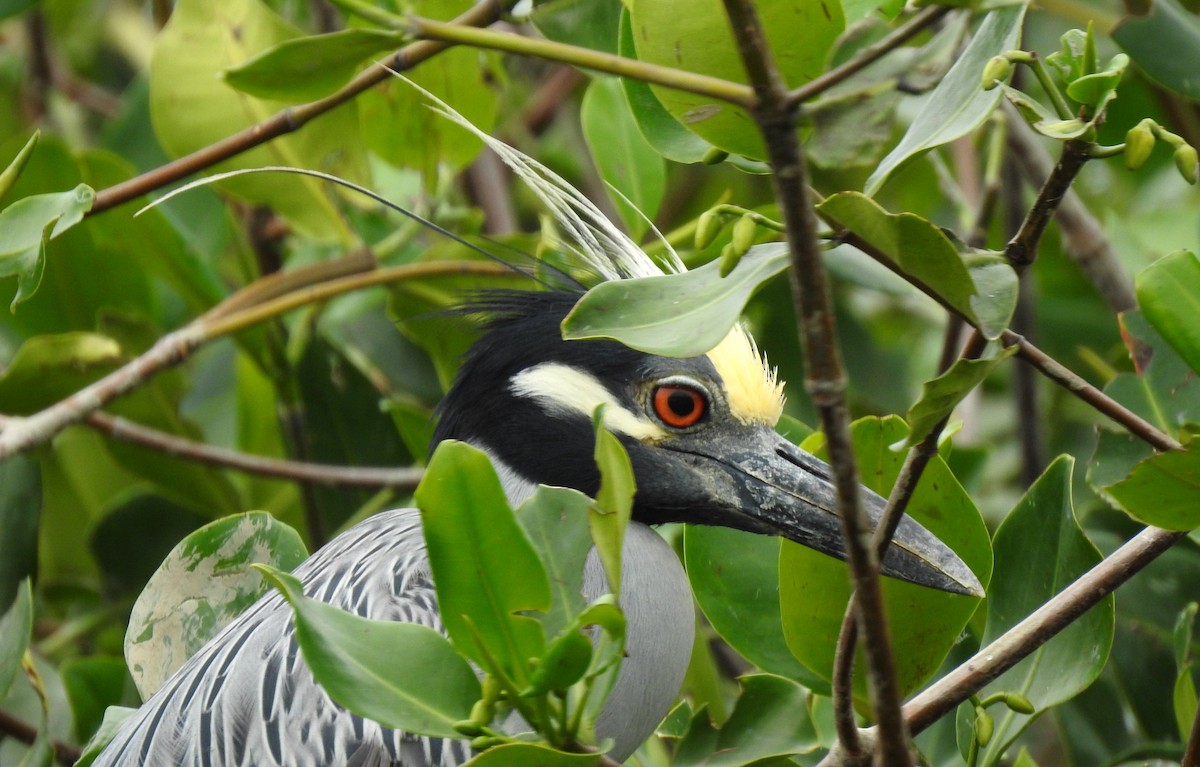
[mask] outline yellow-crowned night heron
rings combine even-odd
[[[828,467],[773,431],[782,409],[782,391],[746,332],[739,327],[707,355],[680,359],[645,354],[611,341],[562,341],[559,324],[580,294],[558,291],[492,293],[479,308],[491,318],[442,404],[435,441],[455,437],[489,453],[514,504],[543,482],[595,493],[599,477],[593,461],[592,413],[603,403],[606,427],[620,438],[629,454],[637,483],[633,519],[626,537],[620,603],[628,618],[627,657],[597,726],[598,737],[614,739],[610,757],[622,761],[653,731],[679,690],[692,646],[694,618],[690,588],[675,553],[648,525],[670,522],[716,525],[785,537],[838,557],[843,554]],[[315,683],[294,638],[291,610],[278,594],[270,594],[234,621],[184,665],[120,730],[96,767],[144,765],[291,765],[452,765],[468,758],[466,743],[411,737],[341,710]],[[414,508],[381,513],[341,534],[296,570],[308,595],[364,616],[441,627],[418,515]],[[608,280],[659,272],[644,254],[569,186],[520,153],[488,140],[553,210],[581,258]],[[980,593],[979,581],[956,555],[914,521],[905,517],[882,564],[888,575],[956,593]],[[584,577],[589,600],[606,591],[601,567],[591,562]],[[876,519],[884,501],[867,491],[865,502]]]

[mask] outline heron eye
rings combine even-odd
[[[653,406],[655,413],[666,425],[676,428],[684,428],[694,425],[704,416],[707,406],[707,400],[701,392],[693,388],[680,385],[660,385],[653,391]]]

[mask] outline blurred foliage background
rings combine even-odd
[[[202,186],[139,214],[147,196],[96,213],[31,252],[17,249],[12,219],[0,234],[0,294],[17,302],[0,316],[0,411],[6,419],[35,413],[128,362],[246,285],[299,270],[310,280],[414,263],[476,263],[475,271],[447,268],[312,303],[215,342],[111,404],[105,412],[154,431],[148,438],[119,439],[111,417],[69,427],[49,443],[0,464],[0,563],[7,606],[19,579],[35,573],[33,653],[49,707],[47,733],[62,744],[81,744],[93,734],[107,705],[138,705],[121,652],[130,607],[173,544],[201,525],[231,513],[263,509],[299,530],[310,550],[358,518],[409,502],[411,483],[385,487],[295,481],[232,469],[218,459],[181,456],[157,440],[162,433],[244,454],[347,467],[409,467],[424,462],[434,409],[474,331],[466,318],[444,314],[474,287],[530,284],[486,266],[480,255],[362,196],[306,176],[257,173]],[[21,174],[0,196],[0,206],[85,184],[100,192],[335,91],[356,71],[401,44],[398,34],[353,35],[354,56],[313,51],[254,70],[240,66],[266,49],[319,33],[377,27],[317,0],[2,0],[0,24],[0,163],[6,165],[40,132]],[[692,244],[699,215],[725,202],[779,218],[761,161],[716,153],[708,141],[754,155],[731,130],[701,137],[681,131],[664,109],[683,110],[656,89],[545,61],[457,46],[407,73],[481,128],[550,165],[655,253],[663,248],[650,223],[694,266],[715,259],[733,235],[728,225],[702,249]],[[1134,174],[1116,160],[1090,162],[1073,186],[1099,230],[1051,228],[1024,283],[1014,328],[1093,384],[1137,398],[1170,434],[1188,434],[1200,407],[1194,374],[1183,365],[1155,381],[1135,376],[1128,346],[1153,331],[1123,329],[1117,311],[1132,309],[1130,277],[1170,251],[1200,251],[1200,197],[1182,182],[1168,152],[1158,151]],[[337,174],[512,260],[547,249],[549,223],[536,200],[475,138],[428,110],[412,87],[391,78],[283,136],[205,170],[287,165]],[[1200,555],[1193,534],[1118,592],[1114,648],[1096,682],[1023,736],[1038,764],[1109,764],[1180,758],[1195,706],[1192,623],[1200,588]],[[1091,483],[1088,472],[1139,453],[1074,395],[1010,362],[1001,366],[958,407],[948,464],[993,531],[1058,454],[1074,455],[1074,510],[1089,538],[1106,554],[1139,528],[1096,490],[1122,474]],[[805,145],[820,194],[862,189],[957,57],[985,8],[973,6],[948,15],[879,65],[825,93],[806,111]],[[854,416],[904,414],[937,371],[948,324],[943,309],[847,245],[827,252]],[[873,197],[888,211],[910,211],[979,245],[1000,249],[1037,190],[1021,173],[1039,152],[1007,144],[994,214],[974,231],[987,186],[988,124],[913,159],[885,178]],[[1193,9],[1161,1],[1184,45],[1147,43],[1162,32],[1126,33],[1120,44],[1134,59],[1096,140],[1115,145],[1145,116],[1200,146],[1200,109],[1160,68],[1171,56],[1200,71],[1200,37]],[[597,50],[630,54],[633,29],[701,18],[709,11],[637,19],[624,31],[618,0],[553,0],[520,7],[509,28]],[[813,426],[787,281],[778,276],[763,286],[745,312],[754,334],[788,386],[788,415]],[[1110,32],[1129,10],[1111,0],[1047,0],[1026,12],[1020,48],[1050,54],[1065,31],[1094,21],[1101,60],[1123,50]],[[794,76],[808,79],[889,32],[904,9],[897,4],[846,3],[844,23],[817,29]],[[700,659],[688,689],[720,713],[733,689],[711,674],[745,670],[746,663],[715,642]],[[44,719],[33,687],[18,679],[0,705],[6,718],[36,726]],[[447,20],[471,6],[456,0],[377,0],[375,8]],[[935,764],[961,763],[952,721],[921,744]],[[0,744],[0,764],[18,764],[26,749],[11,721]],[[980,614],[950,656],[961,661],[985,632]],[[1119,288],[1097,288],[1097,269]],[[1041,94],[1026,72],[1022,88]]]

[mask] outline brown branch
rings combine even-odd
[[[313,119],[326,113],[372,87],[394,76],[394,72],[405,71],[449,47],[448,43],[422,40],[404,47],[388,58],[367,68],[334,94],[316,101],[284,109],[267,119],[218,142],[126,181],[99,191],[88,215],[99,213],[161,188],[274,139],[298,130]],[[453,24],[479,26],[490,24],[499,18],[504,4],[498,0],[483,0],[455,19]]]
[[[1100,224],[1085,206],[1074,191],[1067,191],[1057,210],[1056,219],[1063,238],[1065,253],[1077,264],[1100,295],[1114,312],[1121,312],[1137,307],[1137,302],[1132,281],[1116,255]],[[1010,154],[1029,183],[1037,184],[1052,174],[1053,161],[1037,135],[1012,108],[1005,105],[1011,127],[1008,137]]]
[[[187,359],[201,346],[219,337],[243,330],[257,323],[303,305],[325,300],[356,289],[435,274],[488,274],[509,273],[503,265],[487,262],[429,262],[404,265],[347,276],[313,285],[293,286],[291,291],[258,303],[247,301],[247,296],[261,295],[258,282],[247,286],[208,313],[177,330],[162,337],[147,351],[124,366],[51,406],[25,418],[9,418],[0,434],[0,462],[14,454],[47,442],[63,429],[141,385],[156,374]],[[227,302],[242,307],[233,312],[222,311]]]
[[[818,246],[816,218],[808,191],[807,166],[797,143],[795,103],[789,101],[785,85],[775,65],[756,12],[749,2],[725,0],[725,5],[742,60],[759,102],[754,114],[767,148],[776,196],[784,215],[792,263],[789,273],[806,364],[806,388],[818,410],[826,437],[838,498],[839,514],[866,646],[869,677],[875,716],[882,734],[879,758],[886,764],[900,767],[913,763],[900,710],[901,696],[894,667],[880,584],[878,559],[867,539],[870,522],[861,503],[857,468],[850,435],[845,396],[846,381],[836,340],[831,293]]]
[[[907,22],[880,40],[863,48],[847,61],[788,93],[786,98],[788,105],[798,105],[815,97],[844,81],[908,41],[917,34],[938,21],[954,8],[947,5],[930,5],[916,14]]]
[[[1006,246],[1005,253],[1010,263],[1019,270],[1031,265],[1036,258],[1040,241],[1047,225],[1081,169],[1090,158],[1091,142],[1080,139],[1073,139],[1064,143],[1061,156],[1042,186],[1036,199],[1017,232]]]
[[[341,466],[286,460],[249,454],[239,451],[201,443],[146,427],[123,418],[96,411],[85,417],[84,422],[112,438],[140,445],[162,453],[193,460],[198,462],[258,475],[333,486],[369,488],[392,488],[410,490],[419,483],[423,470],[419,468],[401,468]]]
[[[38,733],[36,728],[4,711],[0,710],[0,733],[6,734],[27,745],[31,746],[35,743]],[[82,754],[80,748],[74,745],[51,739],[50,745],[59,764],[65,767],[70,767],[78,761]]]

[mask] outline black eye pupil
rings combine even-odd
[[[691,415],[696,408],[696,402],[694,396],[687,392],[682,390],[677,390],[670,393],[667,399],[667,404],[669,408],[676,416],[683,417]]]

